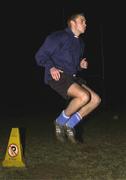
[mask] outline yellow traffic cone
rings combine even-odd
[[[25,167],[25,164],[23,158],[23,154],[21,141],[20,137],[19,128],[12,128],[11,131],[9,140],[8,145],[6,152],[5,158],[2,163],[2,166],[5,167]]]

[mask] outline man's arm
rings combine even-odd
[[[39,66],[48,67],[46,68],[51,69],[53,67],[54,67],[53,61],[52,61],[51,57],[56,47],[56,43],[51,36],[48,36],[43,44],[40,48],[35,55],[35,57],[36,61]]]

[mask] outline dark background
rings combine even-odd
[[[44,1],[38,2],[39,1],[30,2],[12,1],[10,2],[4,2],[1,6],[1,15],[2,19],[1,24],[1,59],[0,63],[1,69],[1,98],[0,103],[1,115],[19,115],[37,113],[37,114],[42,112],[55,110],[55,108],[64,106],[64,100],[47,86],[46,87],[43,81],[43,77],[44,69],[37,66],[34,57],[36,52],[41,45],[48,34],[54,31],[62,29],[66,27],[66,17],[71,13],[75,11],[81,11],[85,13],[87,20],[87,30],[83,37],[86,43],[87,53],[87,58],[89,62],[89,69],[80,75],[86,78],[90,87],[100,94],[102,98],[102,103],[103,107],[111,109],[115,108],[117,110],[125,109],[125,73],[125,65],[124,67],[125,58],[124,54],[125,50],[123,46],[125,18],[124,13],[124,5],[118,2],[116,3],[104,1],[100,2],[82,1],[71,1],[67,2],[59,1],[46,1],[47,5],[46,6]]]

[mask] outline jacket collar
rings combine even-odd
[[[73,37],[75,37],[74,33],[72,32],[70,28],[66,27],[68,28],[65,28],[65,31]],[[77,37],[76,36],[76,38],[77,38]]]

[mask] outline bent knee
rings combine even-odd
[[[98,106],[101,102],[101,99],[99,95],[95,94],[95,96],[94,94],[92,100],[94,104]]]

